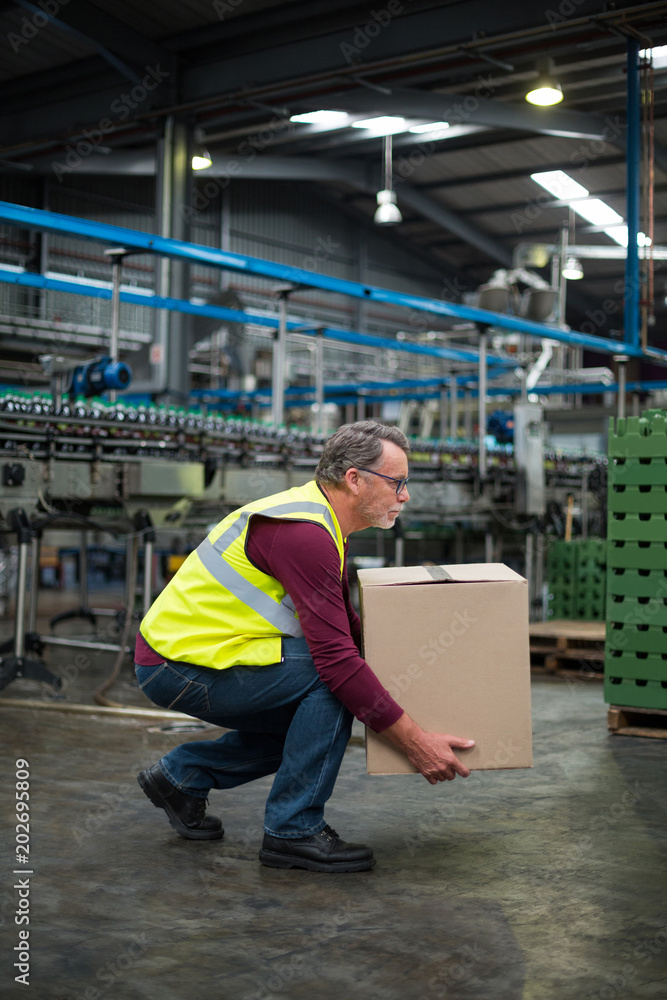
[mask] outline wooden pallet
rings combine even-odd
[[[607,727],[613,734],[620,735],[667,739],[667,710],[661,710],[646,708],[615,706],[610,706],[607,715]]]
[[[604,661],[605,621],[557,620],[551,621],[531,623],[529,627],[530,641],[531,667],[538,672],[574,677],[594,678],[602,678]]]

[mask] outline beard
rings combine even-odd
[[[364,498],[359,500],[358,511],[367,522],[369,527],[373,527],[387,529],[392,528],[400,512],[397,500],[391,505],[394,509],[388,508],[386,501],[381,501],[377,499],[368,499]]]

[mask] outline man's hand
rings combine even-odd
[[[456,756],[452,748],[469,749],[474,746],[474,741],[444,734],[425,732],[405,713],[400,719],[381,734],[404,752],[413,766],[433,785],[441,781],[453,780],[457,774],[463,777],[469,776],[470,771]]]

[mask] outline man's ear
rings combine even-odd
[[[358,493],[359,489],[360,478],[356,469],[350,467],[345,474],[345,482],[351,492],[355,495]]]

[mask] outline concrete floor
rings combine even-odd
[[[208,996],[228,1000],[437,1000],[635,1000],[667,997],[667,883],[664,875],[667,834],[666,741],[607,735],[601,683],[534,678],[535,765],[532,770],[483,772],[433,788],[418,776],[367,777],[362,746],[350,745],[328,812],[328,821],[346,838],[372,844],[378,864],[372,872],[334,876],[264,868],[257,860],[268,779],[211,797],[211,811],[221,817],[227,832],[222,842],[197,843],[180,839],[138,788],[135,773],[184,739],[210,738],[211,730],[184,736],[160,732],[160,721],[95,712],[90,715],[19,706],[22,699],[38,696],[42,707],[53,702],[35,682],[17,680],[2,692],[1,727],[4,884],[0,889],[0,991],[7,999],[26,995],[11,967],[17,938],[13,818],[15,760],[21,756],[30,762],[31,852],[30,938],[32,995],[44,1000],[169,1000]],[[109,654],[92,654],[70,671],[66,701],[92,704],[92,692],[112,666]],[[128,705],[147,705],[127,666],[110,696]],[[72,666],[78,653],[50,650],[50,662]]]

